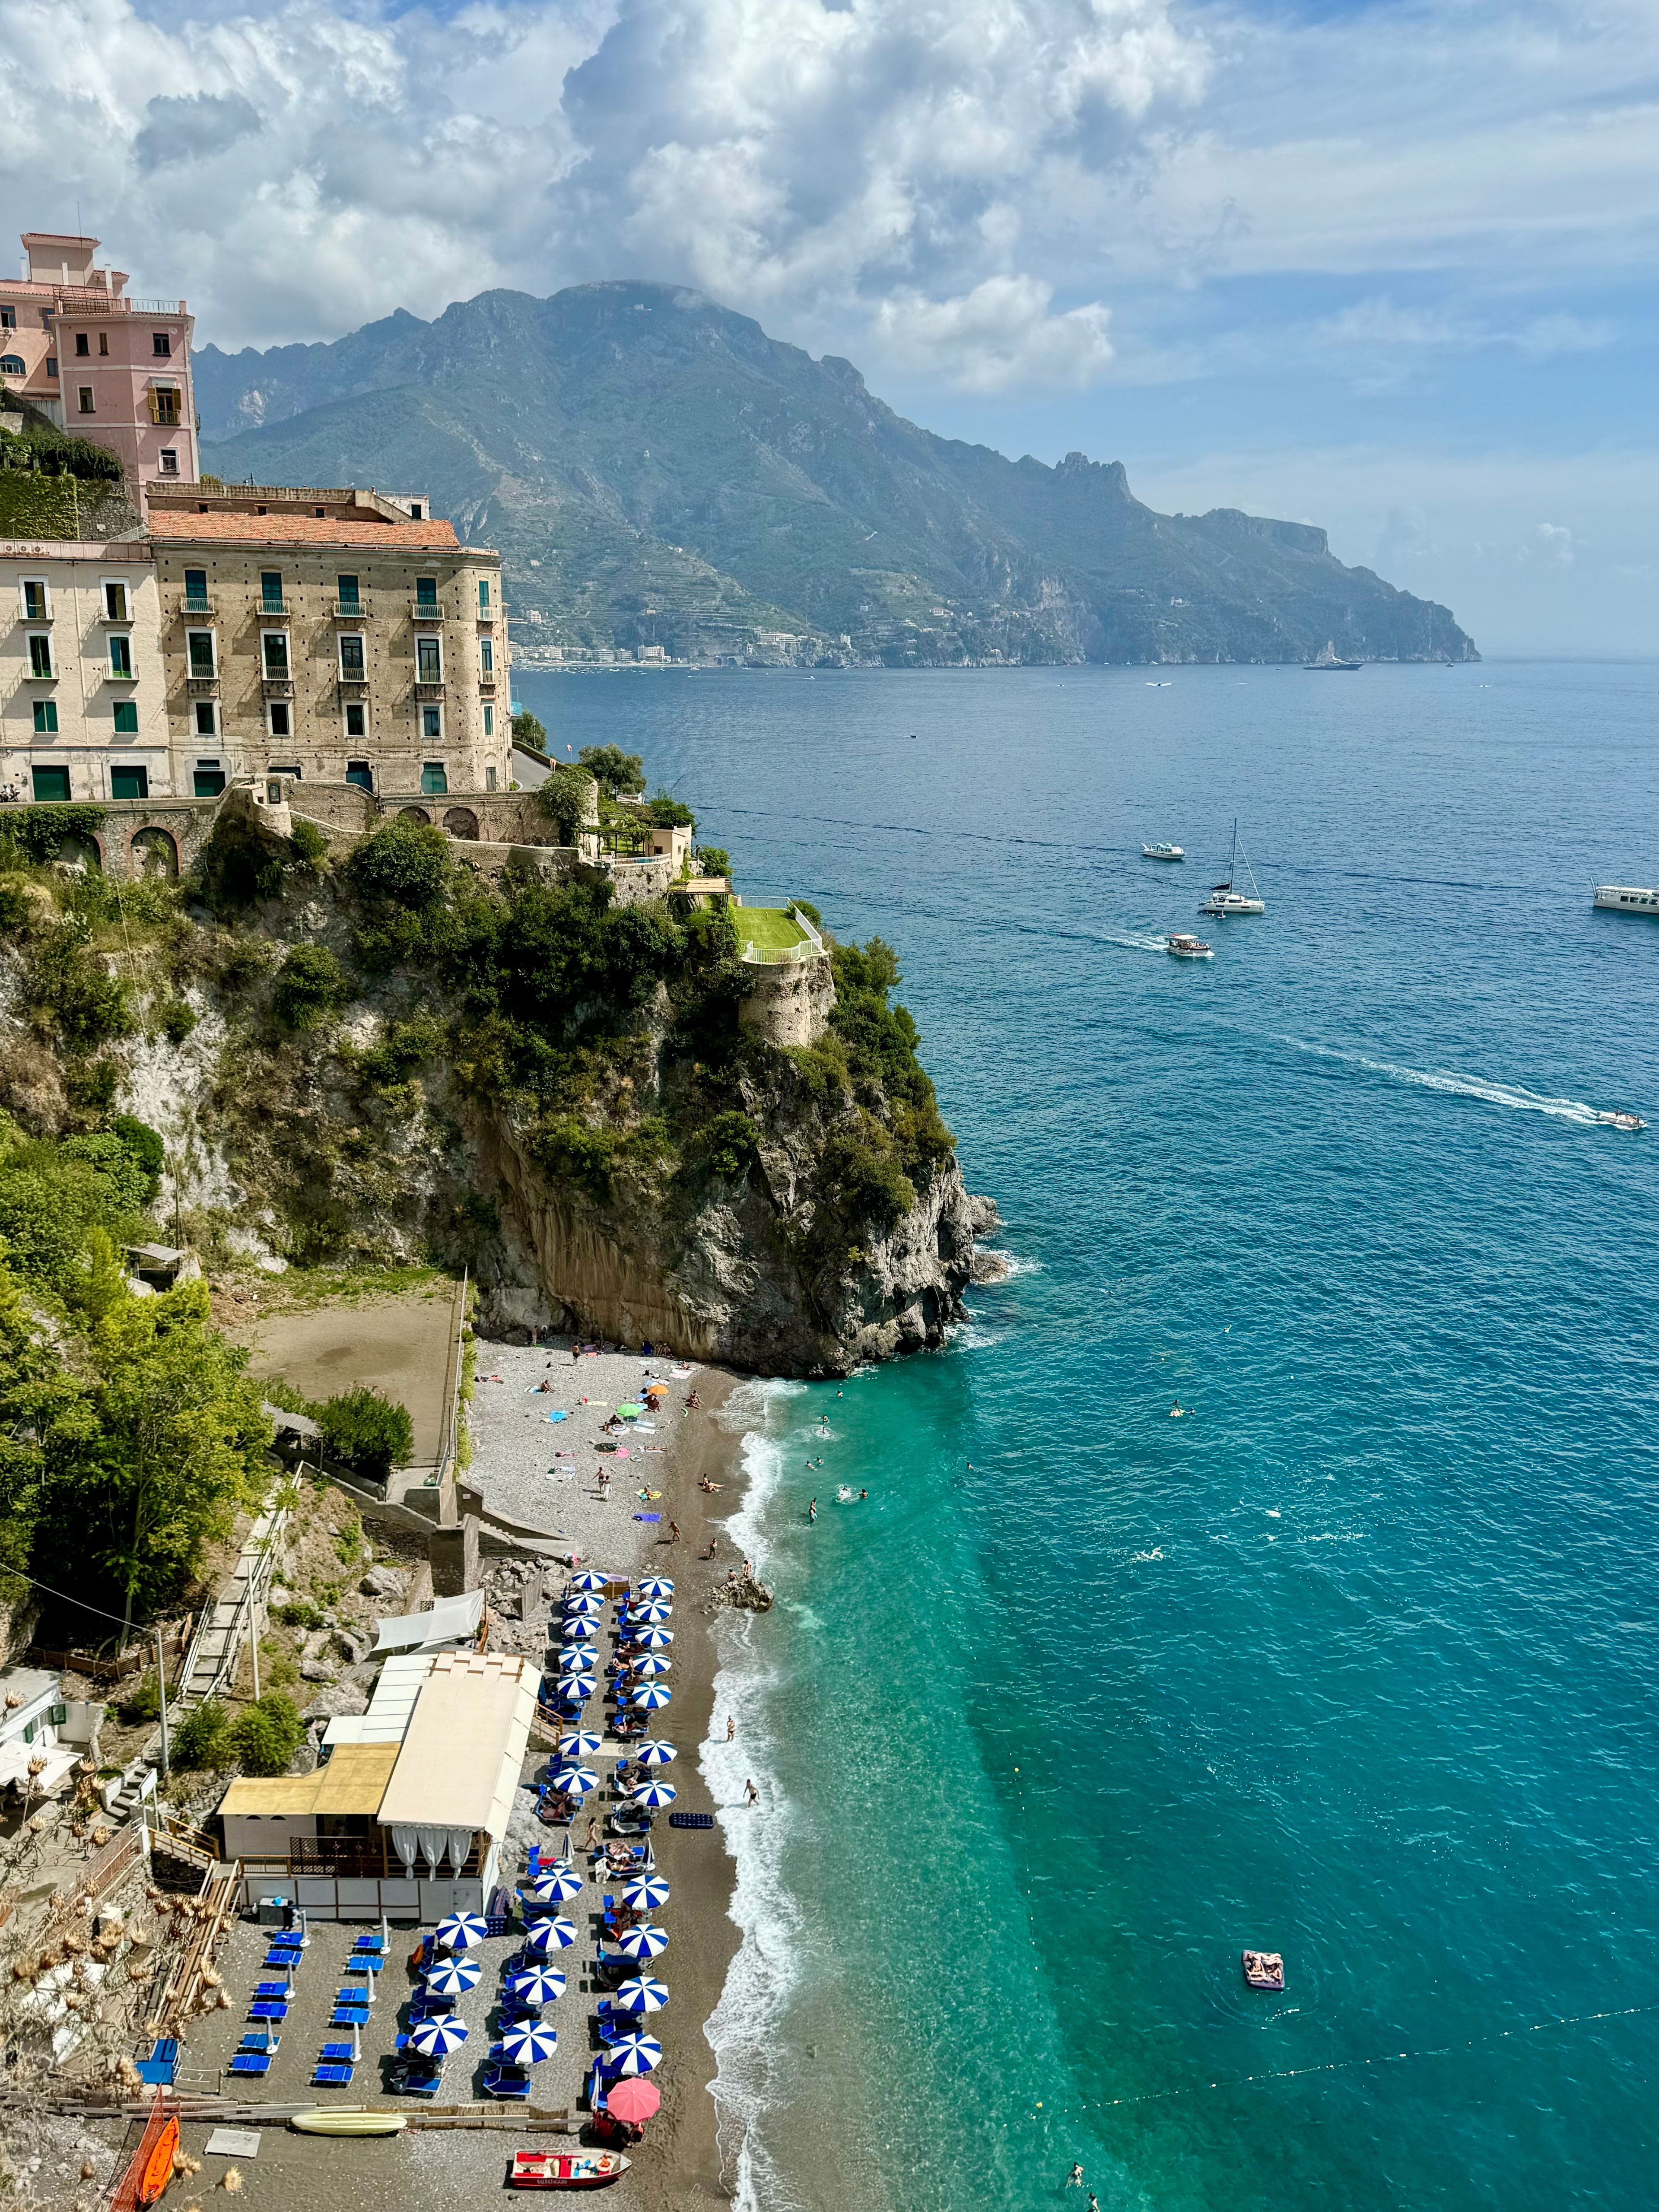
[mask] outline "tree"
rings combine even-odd
[[[714,847],[697,848],[696,858],[702,873],[710,877],[729,877],[731,870],[730,856],[726,849]]]
[[[690,808],[670,794],[659,792],[653,796],[642,811],[646,819],[659,827],[687,827],[695,831],[696,817]]]
[[[646,777],[642,757],[627,754],[613,744],[584,748],[578,756],[580,765],[587,769],[607,795],[635,795],[645,791]]]
[[[431,825],[399,819],[357,844],[350,856],[348,870],[360,890],[412,909],[430,906],[441,898],[448,886],[452,872],[447,841],[442,831]]]
[[[514,744],[545,754],[547,750],[547,732],[544,726],[533,713],[525,709],[513,715],[511,725]]]
[[[272,1690],[246,1708],[229,1726],[228,1742],[230,1753],[249,1775],[272,1776],[285,1772],[304,1737],[304,1723],[293,1702],[283,1692]]]
[[[598,818],[596,780],[583,769],[565,766],[553,769],[536,791],[538,810],[557,826],[562,845],[574,845],[580,827]]]
[[[413,1454],[412,1418],[404,1406],[364,1385],[329,1399],[316,1410],[327,1453],[364,1481],[384,1484],[395,1467],[406,1464]]]

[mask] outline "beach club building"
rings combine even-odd
[[[368,1711],[330,1723],[325,1761],[311,1774],[236,1780],[216,1809],[226,1860],[240,1860],[247,1906],[295,1905],[315,1918],[430,1922],[458,1909],[483,1912],[499,1883],[501,1855],[535,1715],[538,1671],[523,1656],[466,1650],[401,1652],[383,1668]]]

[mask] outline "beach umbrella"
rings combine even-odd
[[[565,1917],[558,1916],[540,1920],[526,1928],[525,1941],[527,1948],[544,1954],[553,1950],[573,1948],[577,1940],[577,1930],[574,1923]]]
[[[608,1589],[610,1578],[607,1574],[595,1569],[585,1569],[572,1576],[570,1588],[579,1594],[602,1594]]]
[[[645,1875],[635,1879],[625,1887],[622,1893],[623,1905],[636,1910],[653,1909],[667,1903],[671,1893],[669,1884],[659,1875]]]
[[[603,1747],[603,1736],[592,1731],[578,1731],[566,1735],[561,1739],[558,1747],[561,1758],[575,1759],[598,1754]]]
[[[532,1968],[521,1969],[507,1976],[506,1986],[509,1992],[521,2002],[533,2006],[553,2002],[563,1995],[567,1987],[567,1978],[562,1972],[542,1964]]]
[[[613,1997],[613,2005],[617,2010],[642,2015],[664,2009],[669,2000],[669,1991],[665,1984],[647,1974],[624,1980],[617,1986]]]
[[[648,1768],[670,1765],[678,1756],[677,1747],[671,1741],[657,1739],[646,1739],[640,1743],[635,1753],[636,1762]]]
[[[640,2033],[632,2033],[617,2039],[601,2057],[599,2063],[606,2073],[623,2076],[637,2075],[653,2071],[662,2062],[663,2051],[660,2043],[653,2038]]]
[[[672,1598],[675,1584],[671,1577],[653,1574],[642,1578],[637,1586],[637,1594],[647,1599]]]
[[[595,1633],[595,1624],[585,1617],[576,1616],[566,1620],[562,1628],[561,1640],[562,1644],[592,1643]]]
[[[532,1896],[538,1903],[560,1903],[580,1894],[584,1886],[583,1876],[573,1867],[562,1867],[557,1869],[544,1873],[538,1877],[532,1887]]]
[[[606,2090],[605,2103],[607,2112],[629,2124],[640,2124],[654,2115],[660,2107],[660,2093],[653,2083],[643,2079],[629,2078],[619,2081]]]
[[[629,1420],[637,1419],[643,1409],[636,1403],[623,1403],[617,1406],[616,1412],[620,1418]]]
[[[566,1599],[563,1608],[566,1618],[596,1618],[604,1612],[605,1600],[587,1590],[581,1590]]]
[[[592,1673],[596,1669],[598,1654],[592,1645],[582,1645],[562,1650],[557,1670],[560,1674]]]
[[[651,1923],[626,1929],[617,1940],[617,1947],[625,1956],[643,1962],[659,1956],[668,1947],[669,1938],[666,1931]]]
[[[628,1702],[635,1707],[645,1710],[660,1710],[672,1701],[672,1692],[657,1682],[647,1681],[629,1692]]]
[[[503,2056],[520,2064],[533,2063],[553,2057],[557,2046],[557,2031],[537,2021],[504,2029],[499,2039]]]
[[[672,1672],[672,1662],[659,1654],[647,1653],[632,1662],[630,1671],[636,1679],[653,1679]]]
[[[659,1779],[653,1778],[630,1790],[628,1794],[629,1802],[635,1805],[652,1808],[664,1807],[674,1802],[678,1794],[675,1786]]]
[[[599,1786],[599,1777],[591,1769],[577,1765],[568,1765],[558,1769],[551,1778],[551,1787],[567,1795],[582,1796]]]
[[[428,1972],[426,1977],[426,1988],[435,1995],[452,1998],[465,1994],[477,1986],[483,1971],[480,1963],[466,1959],[450,1958],[441,1961]]]
[[[444,2015],[421,2022],[410,2031],[410,2040],[412,2045],[425,2055],[442,2057],[466,2042],[469,2032],[465,2023],[453,2015]]]
[[[630,1625],[665,1625],[672,1618],[672,1606],[666,1600],[648,1597],[642,1603],[630,1607],[628,1618]]]
[[[561,1700],[574,1698],[579,1704],[592,1693],[596,1685],[596,1676],[591,1665],[586,1668],[561,1675],[556,1681],[556,1695]]]
[[[461,1911],[447,1916],[438,1922],[434,1933],[436,1944],[451,1950],[465,1950],[483,1943],[488,1935],[487,1922],[479,1915]]]
[[[640,1629],[633,1638],[642,1649],[653,1651],[663,1651],[672,1645],[674,1639],[672,1631],[659,1626],[650,1626]]]

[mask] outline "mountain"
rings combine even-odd
[[[401,311],[336,342],[227,355],[209,344],[194,362],[205,465],[220,475],[277,484],[362,483],[428,494],[467,538],[501,547],[511,589],[517,658],[534,663],[538,648],[665,647],[673,656],[957,665],[967,661],[1296,661],[1332,641],[1346,658],[1467,660],[1479,656],[1449,611],[1334,559],[1322,529],[1219,508],[1200,516],[1161,516],[1133,498],[1123,465],[1070,454],[1055,467],[931,434],[886,408],[849,362],[771,340],[757,323],[680,288],[620,282],[577,286],[544,300],[500,290],[451,307],[429,324]]]

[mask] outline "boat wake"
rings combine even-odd
[[[1141,951],[1167,955],[1169,940],[1166,933],[1155,936],[1126,933],[1105,933],[1098,941],[1123,949]]]
[[[1376,1059],[1350,1050],[1321,1045],[1286,1036],[1276,1039],[1307,1054],[1349,1065],[1429,1091],[1475,1099],[1513,1110],[1534,1112],[1588,1127],[1604,1126],[1602,1111],[1586,1103],[1540,1093],[1522,1087],[1445,1070],[1422,1070]]]

